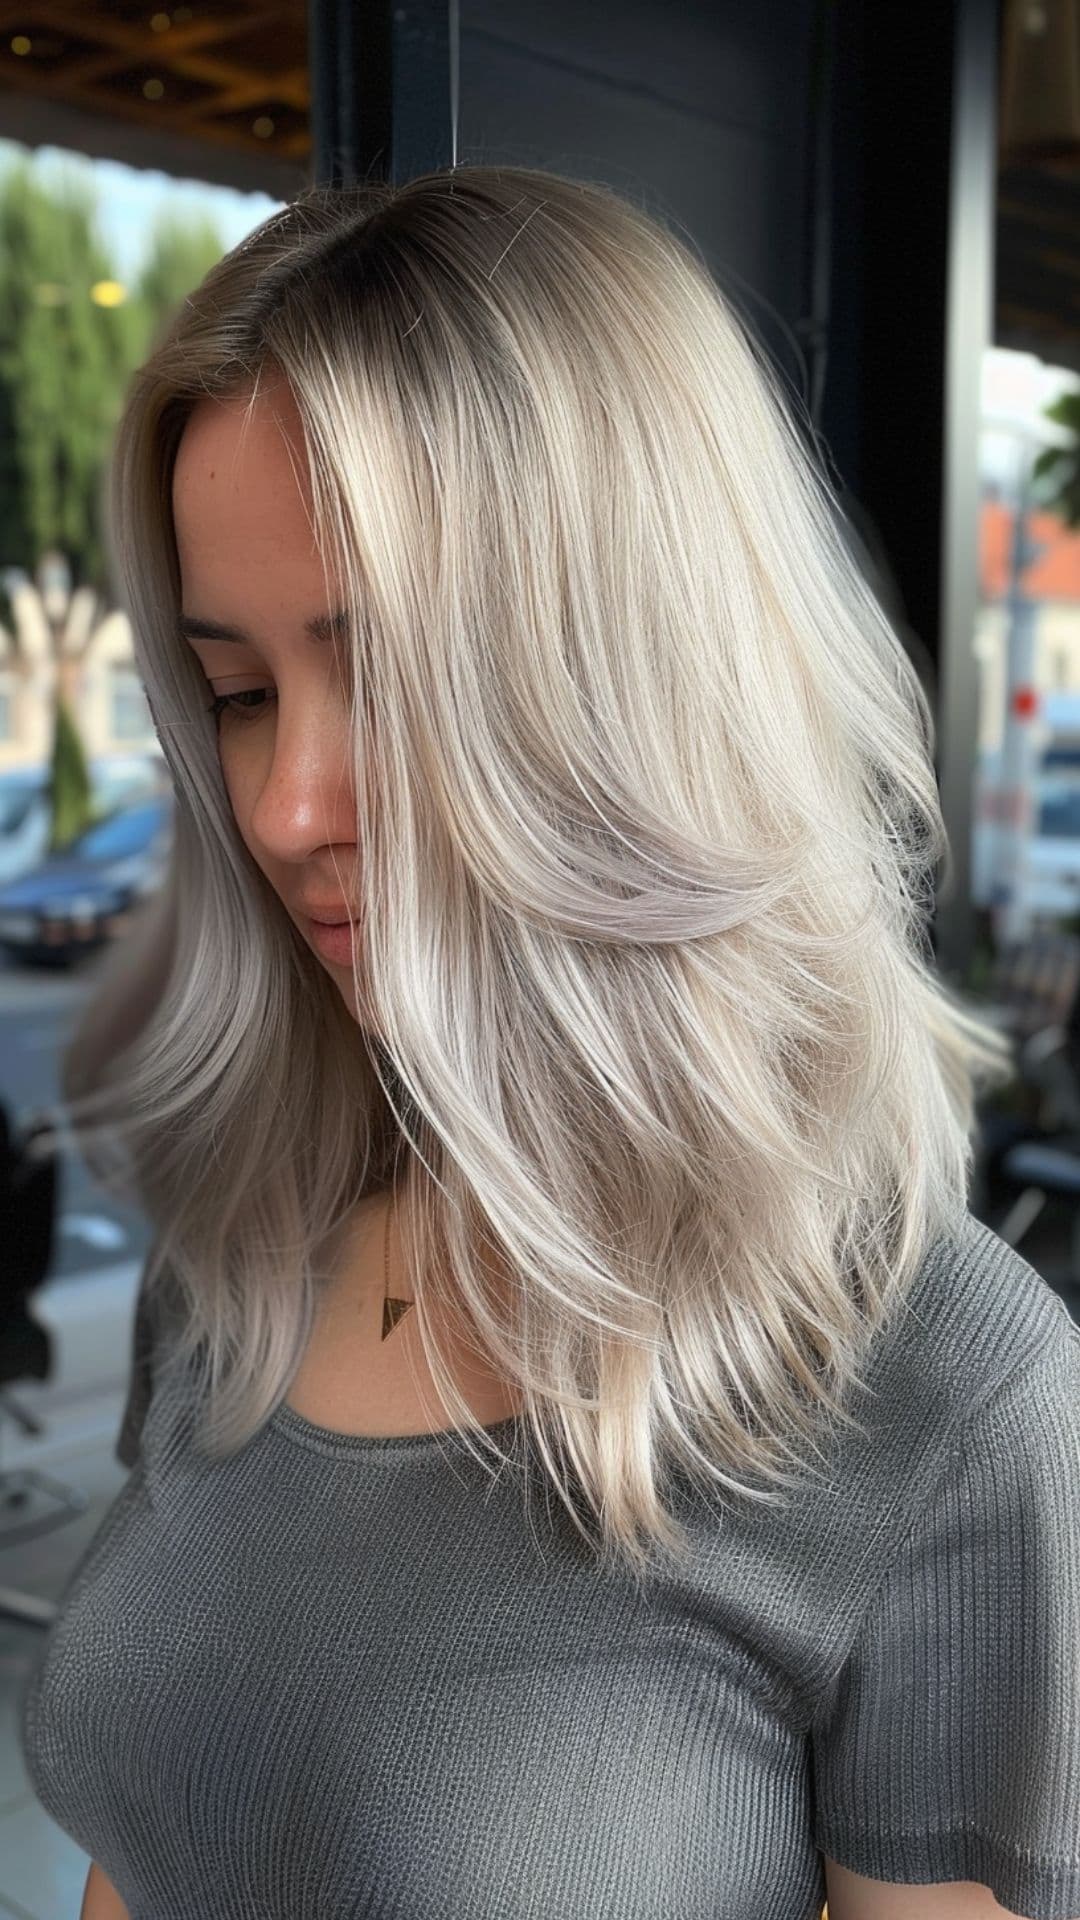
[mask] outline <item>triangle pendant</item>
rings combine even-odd
[[[413,1300],[404,1300],[387,1297],[384,1301],[381,1339],[385,1340],[395,1328],[398,1322],[413,1304]]]

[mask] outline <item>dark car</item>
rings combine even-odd
[[[20,877],[0,888],[0,947],[21,961],[63,965],[123,932],[143,900],[162,884],[173,831],[174,798],[171,793],[122,804],[63,849]]]
[[[50,793],[52,770],[48,761],[38,761],[0,770],[0,889],[33,870],[48,856],[52,817]],[[148,750],[102,755],[88,761],[91,806],[94,821],[113,812],[119,805],[154,797],[172,788],[167,766],[159,750]]]

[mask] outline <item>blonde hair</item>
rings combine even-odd
[[[683,1558],[688,1540],[663,1498],[669,1469],[740,1498],[783,1504],[832,1426],[862,1424],[846,1405],[871,1342],[902,1301],[931,1245],[960,1229],[972,1175],[975,1083],[1012,1077],[1011,1045],[937,976],[926,933],[936,863],[949,851],[934,777],[932,711],[909,656],[847,546],[835,497],[801,436],[775,372],[689,244],[611,189],[525,168],[478,166],[303,193],[213,266],[131,382],[111,462],[106,531],[147,694],[176,789],[175,835],[167,884],[88,1009],[65,1062],[64,1094],[98,1178],[128,1178],[158,1235],[144,1284],[177,1302],[170,1360],[198,1385],[197,1445],[215,1459],[243,1446],[286,1395],[312,1328],[324,1246],[358,1200],[408,1170],[403,1242],[425,1354],[452,1429],[485,1466],[508,1458],[471,1417],[430,1336],[431,1275],[460,1328],[519,1390],[525,1421],[575,1526],[582,1495],[602,1560],[642,1574],[653,1551]],[[378,1014],[375,1043],[310,952],[242,842],[225,793],[202,668],[176,635],[179,577],[169,495],[178,440],[197,401],[255,392],[266,369],[287,380],[303,423],[318,547],[357,616],[345,645],[365,919],[357,985]],[[515,1279],[506,1299],[489,1289],[486,1246]]]

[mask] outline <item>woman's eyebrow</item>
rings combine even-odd
[[[183,640],[203,639],[229,641],[254,647],[258,644],[242,629],[234,625],[212,621],[201,617],[181,612],[177,620],[177,632]],[[315,614],[304,623],[304,632],[317,641],[326,641],[347,635],[351,625],[348,609],[339,609],[330,614]]]

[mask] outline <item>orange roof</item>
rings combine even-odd
[[[1043,551],[1021,577],[1025,593],[1035,600],[1080,601],[1080,531],[1069,531],[1058,517],[1039,508],[1028,515],[1028,537],[1035,543],[1044,543]],[[984,499],[980,505],[979,554],[980,589],[984,600],[1000,599],[1007,591],[1011,561],[1014,514],[1012,507],[997,501]]]

